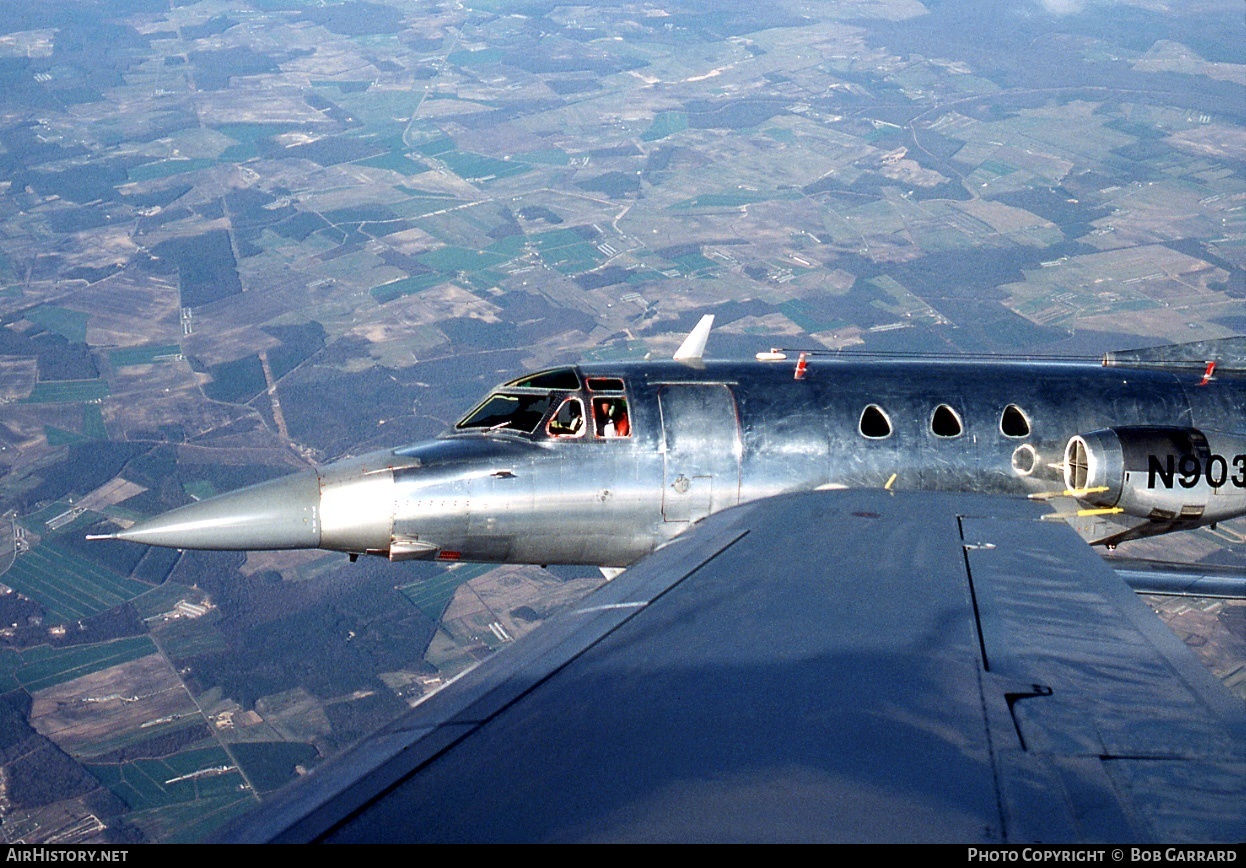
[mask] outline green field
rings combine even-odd
[[[231,750],[257,790],[263,794],[276,789],[297,778],[294,766],[301,764],[308,766],[314,763],[319,755],[314,745],[296,742],[242,742],[232,745]]]
[[[683,112],[673,111],[667,111],[658,113],[649,129],[644,132],[640,137],[642,141],[656,141],[673,134],[688,129],[687,115]]]
[[[89,510],[80,514],[72,520],[55,528],[54,533],[58,536],[64,535],[81,534],[85,533],[86,529],[106,519],[105,514]],[[43,530],[46,534],[49,529]]]
[[[499,48],[493,47],[473,50],[464,50],[451,53],[448,57],[448,62],[461,66],[471,66],[497,62],[505,58],[505,52]]]
[[[49,446],[62,446],[89,442],[93,440],[107,440],[107,434],[103,419],[100,404],[83,404],[83,425],[81,434],[49,425],[44,425],[44,432]]]
[[[204,598],[203,592],[175,582],[167,583],[152,589],[133,604],[135,609],[141,618],[149,618],[171,610],[179,600],[186,600],[192,603],[201,603]],[[184,623],[195,623],[188,621]]]
[[[439,273],[433,273],[410,277],[373,287],[370,291],[371,296],[380,305],[403,296],[413,294],[429,288],[445,281],[447,276]]]
[[[418,93],[406,88],[392,90],[371,88],[364,90],[342,94],[332,100],[351,113],[369,129],[386,128],[394,124],[394,118],[409,117],[419,101]],[[331,84],[350,84],[346,82],[335,82]]]
[[[219,159],[226,162],[243,162],[259,155],[259,143],[268,137],[284,131],[286,127],[280,124],[241,123],[220,125],[213,128],[239,143],[227,148],[221,153]]]
[[[758,202],[799,198],[800,194],[795,191],[755,191],[742,190],[720,193],[707,194],[679,202],[671,207],[675,209],[716,208],[737,208]]]
[[[100,400],[108,396],[110,392],[107,382],[101,379],[91,380],[38,382],[30,396],[21,403],[73,403]]]
[[[549,230],[530,237],[530,241],[543,253],[563,247],[583,242],[583,237],[573,229],[565,228]]]
[[[442,273],[467,272],[477,271],[501,264],[507,259],[504,255],[484,250],[472,250],[467,248],[447,246],[425,253],[419,257],[420,263]]]
[[[447,570],[443,575],[402,586],[397,589],[414,605],[432,620],[438,620],[453,597],[459,586],[489,571],[494,566],[487,564],[473,564]]]
[[[44,433],[49,446],[54,447],[72,445],[82,443],[89,442],[89,438],[83,435],[48,425],[44,425]]]
[[[389,206],[394,213],[401,217],[417,217],[451,208],[457,204],[458,200],[450,197],[430,196],[420,196],[395,203]]]
[[[95,645],[74,646],[56,649],[49,646],[42,646],[20,652],[22,663],[13,670],[12,677],[31,693],[127,662],[133,661],[157,652],[155,645],[148,636],[139,636],[115,640]]]
[[[75,757],[85,761],[136,746],[153,739],[170,738],[176,739],[181,731],[191,731],[197,745],[204,745],[205,739],[198,736],[207,734],[197,727],[202,726],[202,717],[187,711],[159,722],[151,722],[149,726],[125,727],[100,733],[98,738],[93,738],[89,744],[81,744],[75,747]]]
[[[542,252],[542,260],[550,267],[564,274],[576,274],[596,268],[604,258],[600,252],[594,245],[587,242],[581,242],[577,244]]]
[[[531,170],[530,165],[517,161],[506,161],[479,154],[455,150],[450,150],[436,155],[437,158],[447,165],[455,174],[468,181],[488,181],[521,174]]]
[[[176,803],[194,802],[203,799],[216,799],[238,794],[245,782],[223,748],[212,747],[179,753],[163,759],[150,759],[115,765],[86,765],[87,770],[133,810],[148,810]],[[214,771],[222,768],[232,769],[224,772]],[[186,779],[197,772],[201,775]]]
[[[257,802],[250,793],[239,791],[221,797],[173,804],[151,810],[132,812],[126,815],[126,821],[142,830],[148,840],[164,843],[200,843],[209,835],[236,817],[253,808]]]
[[[0,648],[0,693],[6,693],[17,689],[21,686],[15,676],[15,672],[23,664],[20,654],[12,649]]]
[[[574,274],[593,269],[605,258],[593,243],[587,241],[578,233],[571,229],[555,229],[533,236],[530,240],[538,249],[542,259],[548,266],[557,270],[564,274]]]
[[[218,493],[214,485],[208,480],[193,480],[183,483],[182,487],[184,492],[194,500],[204,500],[214,496]]]
[[[358,161],[354,165],[370,167],[394,171],[407,175],[419,174],[428,170],[428,166],[419,160],[413,159],[399,152],[391,152]]]
[[[231,649],[225,635],[216,627],[220,620],[219,614],[215,612],[195,620],[177,619],[153,625],[153,632],[158,638],[165,653],[172,661],[179,662],[201,655],[224,653],[230,653]],[[178,599],[191,597],[184,592]]]
[[[416,150],[427,156],[438,157],[443,154],[454,151],[456,147],[452,139],[445,137],[439,137],[425,142],[416,146]]]
[[[111,351],[108,355],[109,360],[112,365],[117,368],[151,364],[159,360],[163,361],[170,360],[181,353],[181,348],[176,344],[133,347]]]
[[[152,180],[190,172],[210,167],[216,164],[216,160],[198,159],[166,160],[135,167],[128,170],[129,181],[138,182]]]
[[[551,165],[557,165],[564,166],[569,164],[571,158],[567,152],[558,148],[546,148],[523,153],[516,158],[524,162]]]
[[[487,252],[501,256],[508,260],[518,256],[526,247],[527,239],[524,235],[516,234],[494,242],[486,248]]]
[[[65,622],[87,617],[108,610],[149,590],[148,585],[120,576],[53,545],[43,544],[19,556],[3,578],[4,583],[41,604],[53,622]]]
[[[789,300],[778,305],[780,311],[790,320],[804,330],[810,333],[828,331],[848,325],[845,321],[828,317],[803,300]]]
[[[19,517],[18,522],[27,529],[41,534],[45,530],[44,525],[49,520],[72,508],[72,503],[62,500],[54,502],[35,512]]]
[[[92,403],[83,406],[83,435],[91,440],[107,440],[107,433],[102,414],[101,405]]]
[[[84,343],[89,316],[87,314],[50,305],[41,305],[24,313],[24,318],[64,337],[71,342]]]
[[[684,273],[689,275],[712,269],[716,267],[716,263],[706,257],[698,252],[693,252],[682,256],[676,257],[671,261],[679,267]]]
[[[490,269],[486,269],[472,274],[466,275],[464,279],[468,289],[474,291],[479,294],[495,287],[499,287],[506,279],[506,275]]]

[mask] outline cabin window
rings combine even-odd
[[[877,404],[870,404],[865,407],[860,417],[859,424],[859,433],[869,439],[883,439],[889,437],[892,433],[892,426],[886,413]]]
[[[954,409],[946,404],[940,404],[935,409],[931,417],[930,430],[936,437],[945,438],[954,438],[963,435],[963,425],[960,417]]]
[[[585,424],[583,406],[579,398],[567,398],[551,418],[547,426],[547,432],[550,436],[558,438],[572,438],[581,436],[584,432]]]
[[[1003,410],[1000,421],[1000,427],[1001,433],[1008,437],[1021,438],[1029,436],[1031,432],[1031,428],[1028,418],[1022,410],[1015,404],[1009,404]]]
[[[589,390],[596,392],[620,392],[624,391],[624,384],[622,380],[618,378],[608,377],[590,377],[585,380]]]
[[[594,420],[595,432],[598,437],[609,439],[630,437],[630,418],[626,398],[622,397],[610,397],[608,398],[594,398],[592,403]]]
[[[529,434],[535,431],[553,402],[554,396],[548,395],[494,393],[456,425],[458,430],[509,430]]]

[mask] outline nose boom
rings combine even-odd
[[[117,539],[165,547],[216,550],[262,550],[318,548],[321,540],[319,476],[313,471],[306,471],[245,488],[204,501],[184,506],[116,533],[92,538]]]

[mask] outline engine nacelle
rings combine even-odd
[[[1103,429],[1072,437],[1067,443],[1064,458],[1064,481],[1079,499],[1099,508],[1117,509],[1129,515],[1161,521],[1195,521],[1201,523],[1223,520],[1246,514],[1246,437],[1188,428],[1139,426]]]

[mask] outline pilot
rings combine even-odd
[[[605,438],[621,438],[630,436],[630,426],[625,398],[610,398],[608,399],[598,399],[595,403],[598,436]]]
[[[584,425],[584,416],[582,406],[579,400],[574,398],[568,398],[559,408],[548,424],[547,429],[549,434],[554,437],[577,437],[581,432]]]

